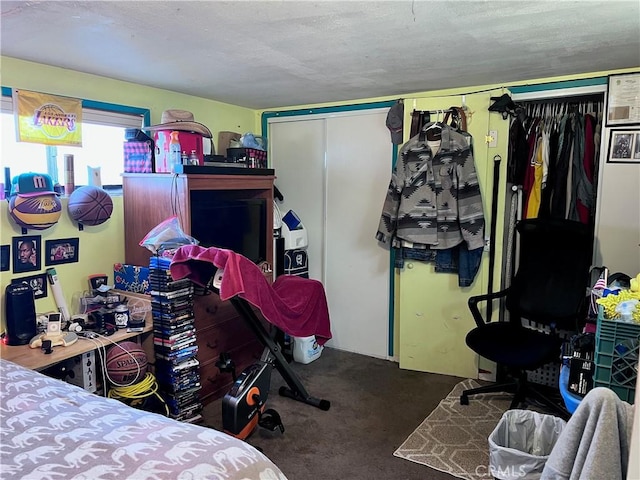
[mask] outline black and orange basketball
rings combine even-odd
[[[109,378],[116,386],[132,385],[140,381],[145,377],[148,363],[146,354],[143,348],[137,343],[130,341],[124,341],[112,346],[107,353],[105,361],[105,367]]]
[[[71,218],[81,224],[95,226],[103,223],[110,218],[113,210],[113,203],[111,198],[105,190],[94,186],[85,186],[77,188],[69,197],[68,206],[68,211]]]

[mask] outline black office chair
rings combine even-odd
[[[577,331],[586,314],[585,310],[593,244],[593,237],[590,227],[581,223],[568,220],[550,219],[527,219],[519,222],[516,227],[519,237],[519,264],[511,285],[506,289],[499,292],[471,297],[468,304],[477,326],[466,335],[466,343],[473,351],[503,367],[510,381],[467,390],[462,393],[459,403],[466,405],[471,395],[483,393],[506,392],[514,394],[510,409],[516,408],[527,398],[536,399],[562,417],[569,417],[566,409],[535,385],[527,381],[527,371],[533,371],[549,363],[560,359],[562,340],[557,334],[558,330]],[[509,321],[496,321],[484,320],[478,307],[478,302],[504,298],[504,304],[509,313]],[[549,334],[523,325],[522,318],[550,328]]]

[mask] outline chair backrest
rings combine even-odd
[[[571,326],[575,327],[575,321],[582,310],[586,297],[593,249],[593,235],[590,226],[575,221],[556,219],[542,219],[538,218],[521,220],[516,227],[519,237],[519,265],[506,300],[506,307],[512,315],[547,325],[554,323],[560,328]]]

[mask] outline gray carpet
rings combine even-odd
[[[401,370],[396,363],[326,348],[319,359],[307,365],[295,363],[291,364],[307,390],[311,395],[331,401],[331,410],[325,411],[278,395],[278,388],[285,383],[274,370],[271,392],[266,407],[276,409],[281,416],[286,430],[284,434],[274,433],[259,428],[247,441],[258,447],[281,468],[290,480],[332,479],[367,480],[452,480],[451,475],[394,456],[394,452],[462,379],[456,377]],[[221,400],[206,405],[203,415],[207,425],[221,430]]]

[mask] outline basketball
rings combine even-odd
[[[55,194],[44,194],[31,197],[21,197],[17,195],[12,196],[9,201],[9,211],[10,215],[16,223],[22,227],[30,229],[43,230],[48,228],[57,223],[61,215],[62,207],[60,200]]]
[[[113,203],[111,198],[107,192],[100,188],[92,186],[84,186],[77,189],[69,195],[68,207],[68,211],[71,218],[81,224],[95,226],[103,223],[110,218],[113,210]]]
[[[107,353],[105,361],[105,365],[108,376],[112,382],[117,385],[131,385],[140,381],[145,377],[148,363],[145,351],[139,344],[131,341],[123,341],[111,347]]]

